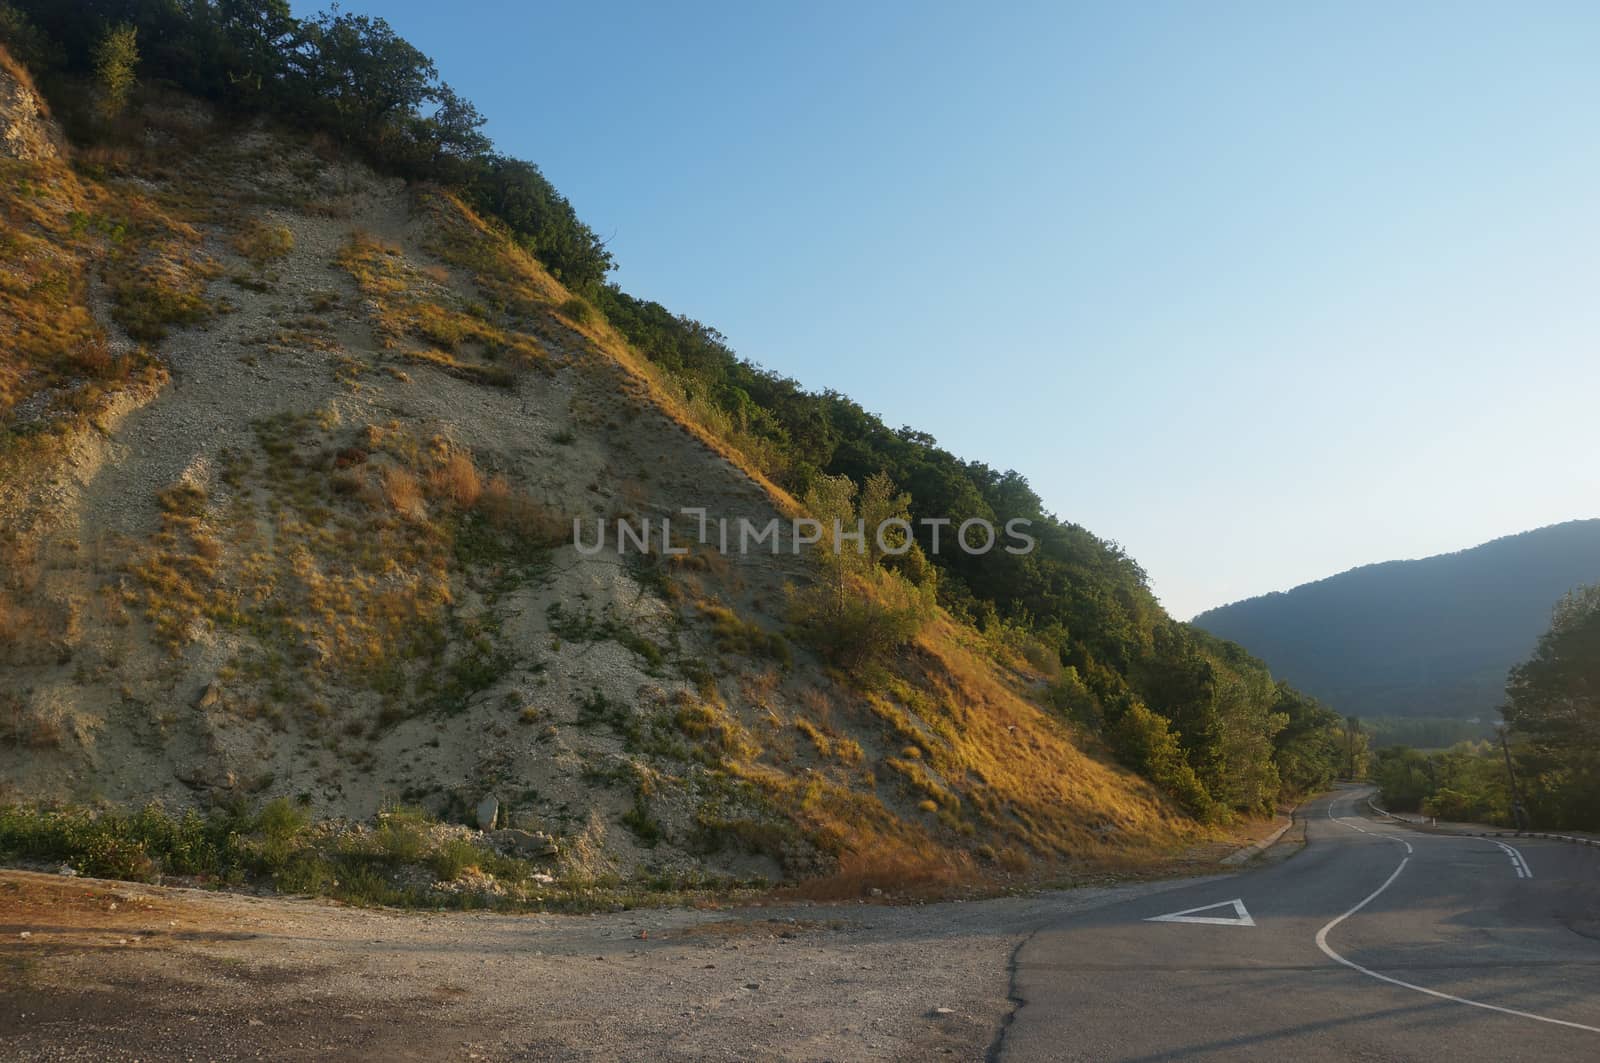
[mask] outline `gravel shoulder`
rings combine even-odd
[[[632,910],[590,916],[409,913],[0,870],[0,1043],[8,1060],[271,1058],[578,1060],[623,1058],[832,1060],[981,1059],[1010,1010],[1008,963],[1027,935],[1065,914],[1190,884],[1195,878],[1040,893],[1023,897],[901,906],[859,903]]]

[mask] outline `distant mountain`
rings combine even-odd
[[[1467,550],[1417,560],[1394,561],[1357,568],[1323,580],[1210,610],[1197,616],[1192,623],[1220,637],[1233,640],[1266,661],[1276,675],[1346,714],[1467,717],[1492,713],[1501,702],[1507,670],[1530,653],[1556,602],[1575,586],[1600,581],[1600,518],[1569,522],[1495,540]]]

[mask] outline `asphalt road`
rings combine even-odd
[[[1273,865],[1070,917],[1028,939],[1015,956],[1014,994],[1021,1002],[997,1049],[1002,1061],[1229,1059],[1312,1060],[1600,1060],[1600,849],[1536,839],[1490,839],[1438,836],[1380,822],[1365,812],[1370,789],[1352,787],[1305,805],[1307,845],[1302,852]]]

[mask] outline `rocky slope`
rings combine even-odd
[[[817,873],[869,858],[1124,861],[1166,851],[1194,831],[1149,785],[1091,751],[1028,697],[1039,677],[999,662],[974,632],[941,618],[870,687],[836,673],[786,636],[786,586],[813,578],[803,556],[725,556],[680,517],[673,530],[685,554],[577,553],[573,520],[669,518],[686,506],[762,524],[797,508],[683,414],[670,392],[589,308],[446,192],[381,176],[332,148],[259,123],[232,125],[185,98],[146,98],[133,137],[54,158],[37,146],[61,142],[14,78],[2,88],[7,141],[35,145],[0,161],[7,238],[20,252],[4,265],[13,321],[0,401],[0,491],[6,571],[0,595],[0,798],[193,804],[289,797],[324,815],[362,818],[401,802],[469,822],[484,797],[496,799],[500,821],[552,834],[564,863],[587,871],[698,870],[772,878]]]

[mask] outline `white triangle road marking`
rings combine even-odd
[[[1254,920],[1247,911],[1241,899],[1234,899],[1149,918],[1144,921],[1251,927],[1256,925]],[[1231,917],[1215,916],[1205,916],[1194,914],[1231,907],[1235,914]]]

